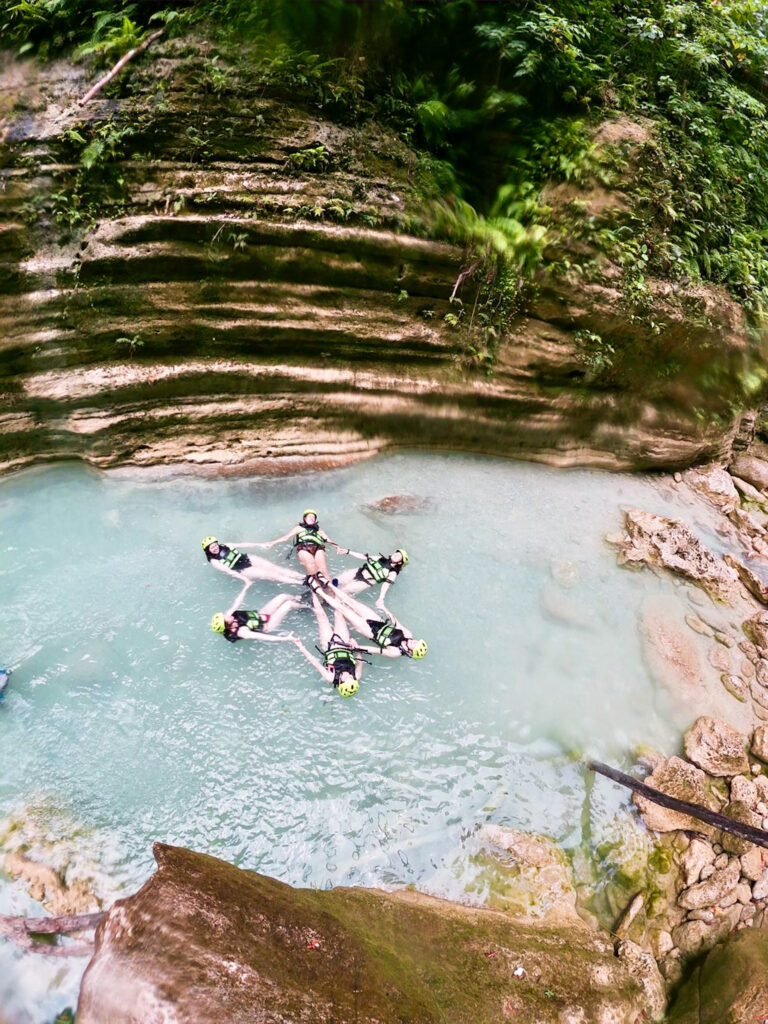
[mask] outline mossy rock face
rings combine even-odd
[[[768,931],[761,929],[746,929],[737,933],[713,949],[682,985],[668,1018],[669,1024],[743,1024],[763,1021],[768,1011]]]
[[[459,906],[411,892],[390,894],[367,889],[302,890],[187,850],[155,844],[158,871],[136,895],[116,903],[97,930],[96,951],[83,980],[77,1014],[78,1024],[193,1024],[214,1020],[216,1024],[353,1021],[363,1024],[487,1024],[514,1019],[534,1024],[572,1020],[634,1024],[645,1008],[645,995],[625,963],[614,957],[611,941],[583,925],[549,927],[496,912]]]
[[[675,468],[728,455],[735,427],[739,376],[753,348],[740,307],[721,290],[657,282],[648,291],[656,335],[623,308],[617,267],[594,260],[595,253],[561,251],[571,233],[569,220],[551,258],[600,265],[593,275],[562,275],[543,265],[532,303],[496,325],[492,354],[448,301],[467,256],[461,247],[408,234],[411,212],[440,189],[429,164],[390,128],[376,122],[334,123],[339,110],[302,107],[293,94],[266,89],[241,48],[229,54],[202,36],[160,40],[85,108],[76,103],[94,76],[93,69],[66,58],[47,64],[0,55],[0,402],[13,400],[13,415],[0,417],[0,472],[51,459],[79,457],[96,466],[176,464],[198,471],[281,471],[276,459],[291,450],[294,470],[330,457],[335,465],[388,448],[414,445],[614,468]],[[567,189],[545,190],[556,229],[559,209],[582,198],[582,217],[623,215],[624,200],[602,188],[581,198]],[[275,376],[284,368],[282,420],[294,419],[291,430],[263,423]],[[204,83],[213,54],[228,66],[228,91],[216,96]],[[104,159],[85,168],[82,142],[109,137]],[[458,292],[467,310],[474,307],[476,280],[467,277]],[[249,368],[249,402],[238,402],[244,367]],[[645,138],[652,127],[625,126],[628,139]],[[174,391],[155,385],[173,368]],[[615,145],[616,125],[594,141]],[[233,417],[242,445],[227,441]]]

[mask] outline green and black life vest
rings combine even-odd
[[[242,559],[249,564],[248,557],[238,550],[234,548],[229,548],[222,559],[222,562],[225,567],[233,571],[237,571],[238,566]]]
[[[324,666],[333,670],[335,683],[342,672],[355,673],[357,660],[352,650],[334,634],[329,642],[327,649],[323,654]]]
[[[325,544],[319,532],[319,526],[307,527],[304,523],[299,523],[299,531],[296,536],[294,542],[295,547],[304,544],[311,544],[323,549],[325,548]]]
[[[392,568],[389,558],[380,554],[378,558],[369,557],[362,567],[363,571],[368,573],[372,579],[374,583],[381,583],[387,580]]]
[[[238,632],[240,628],[245,627],[254,631],[262,630],[267,621],[258,611],[252,610],[238,610],[233,613],[233,617],[235,621],[234,627],[225,629],[224,637],[232,643],[239,639]]]
[[[375,631],[373,638],[374,642],[382,648],[393,644],[392,634],[397,628],[391,623],[382,623],[379,628]],[[397,633],[401,632],[398,628]]]

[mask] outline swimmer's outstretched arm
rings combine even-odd
[[[275,545],[286,541],[295,536],[299,532],[300,526],[297,525],[284,535],[271,541],[252,545],[264,549],[268,549]]]
[[[397,577],[395,573],[395,579],[391,579],[387,578],[382,584],[380,589],[379,596],[375,602],[375,606],[385,612],[389,618],[395,621],[393,615],[386,607],[384,601],[385,596]]]
[[[336,544],[337,552],[343,555],[348,555],[361,561],[366,562],[369,556],[365,554],[354,551],[348,548],[342,548],[337,545]]]
[[[244,585],[231,606],[224,614],[228,616],[238,609],[241,605],[246,593],[252,584],[252,581],[246,579]]]
[[[292,640],[308,662],[314,667],[325,681],[328,681],[328,671],[315,656],[310,653],[302,642],[298,637],[292,636]]]
[[[355,649],[364,652],[390,658],[400,657],[402,653],[399,648],[389,646],[382,648],[378,646],[372,646],[360,644],[356,644]]]

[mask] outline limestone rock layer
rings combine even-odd
[[[83,109],[75,103],[98,72],[64,60],[43,65],[5,55],[0,74],[0,471],[72,456],[99,466],[170,464],[218,471],[330,465],[395,446],[418,445],[613,467],[672,467],[727,454],[739,423],[731,408],[718,399],[716,416],[702,416],[697,380],[736,373],[749,343],[740,309],[722,293],[700,289],[680,297],[680,287],[653,282],[655,336],[625,312],[614,270],[590,280],[542,270],[526,310],[508,321],[492,360],[478,353],[470,330],[476,293],[470,278],[459,292],[465,315],[457,326],[449,299],[467,256],[459,246],[409,235],[407,211],[415,207],[423,165],[395,134],[373,122],[341,124],[255,84],[242,69],[232,71],[225,88],[212,88],[205,68],[218,57],[204,39],[160,43]],[[622,367],[614,380],[595,380],[585,342],[599,332]],[[664,358],[664,374],[650,373],[652,361]],[[564,201],[561,191],[552,190],[548,202]]]

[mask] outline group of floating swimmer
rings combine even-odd
[[[340,546],[320,528],[316,511],[304,510],[301,521],[283,536],[267,542],[223,544],[210,535],[201,542],[209,564],[219,571],[245,581],[231,608],[213,615],[210,628],[231,642],[244,639],[294,643],[313,667],[346,698],[357,692],[363,667],[362,653],[396,657],[425,658],[428,644],[422,639],[417,639],[386,607],[383,599],[408,561],[407,552],[400,548],[388,556],[373,557]],[[295,586],[307,585],[319,633],[318,660],[295,634],[275,632],[289,613],[306,605],[304,600],[287,593],[278,594],[258,610],[245,610],[240,607],[250,586],[258,579]],[[264,558],[244,553],[243,549],[267,549],[290,540],[304,573],[278,566]],[[363,562],[362,566],[344,571],[332,580],[325,551],[328,544],[340,555],[348,555]],[[353,596],[380,584],[380,593],[375,603],[386,618],[376,618],[371,610]],[[349,627],[374,644],[369,645],[352,640]],[[334,610],[332,625],[324,604]]]

